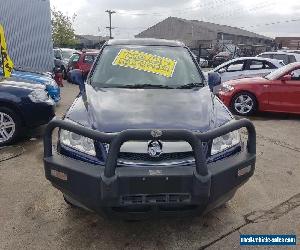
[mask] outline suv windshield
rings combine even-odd
[[[123,46],[106,46],[103,51],[99,60],[96,65],[90,81],[91,85],[96,88],[107,87],[112,88],[116,87],[127,88],[143,88],[147,87],[160,88],[184,88],[203,87],[204,83],[204,79],[198,70],[190,54],[186,48],[180,47],[154,46]]]

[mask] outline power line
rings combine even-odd
[[[112,23],[111,18],[112,14],[117,13],[115,11],[109,10],[104,11],[107,12],[109,16],[109,27],[105,27],[108,29],[109,29],[110,39],[114,38],[112,36],[112,29],[115,29],[112,27]]]
[[[240,27],[243,28],[251,28],[264,26],[268,26],[280,24],[289,23],[296,22],[300,21],[300,18],[296,18],[298,19],[283,20],[285,21],[280,20],[282,21],[277,21],[269,23],[260,24],[244,27]]]
[[[231,3],[237,1],[235,0],[230,0],[232,1],[224,0],[211,0],[209,3],[205,4],[198,4],[192,7],[188,7],[179,9],[171,9],[170,12],[174,13],[178,12],[182,13],[186,13],[191,11],[195,11],[199,9],[200,8],[205,8],[207,9],[214,8],[219,5]],[[137,16],[164,16],[168,15],[164,13],[162,14],[160,10],[154,12],[150,12],[146,10],[138,10],[135,12],[128,10],[128,13],[124,13],[124,10],[118,10],[118,13],[123,14],[125,14]]]

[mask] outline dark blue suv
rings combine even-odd
[[[75,80],[80,86],[81,93],[68,110],[63,120],[55,119],[49,123],[45,135],[44,147],[45,152],[44,159],[46,178],[62,192],[66,201],[70,204],[98,212],[133,217],[147,216],[155,212],[159,214],[201,212],[207,211],[224,203],[233,197],[237,189],[253,175],[256,156],[255,128],[251,122],[245,119],[236,121],[228,110],[214,94],[214,88],[222,81],[217,73],[210,74],[207,83],[199,67],[188,48],[179,42],[153,39],[135,39],[131,40],[112,40],[105,44],[96,60],[86,81],[78,70]],[[54,153],[52,147],[52,132],[56,127],[60,128],[57,149]],[[248,139],[246,143],[242,141],[238,130],[244,127],[248,130]]]

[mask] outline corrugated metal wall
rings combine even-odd
[[[8,48],[8,51],[16,67],[18,66],[29,69],[43,72],[52,70],[54,61],[53,50],[53,46],[51,34],[51,23],[50,0],[0,0],[0,23],[4,26]]]

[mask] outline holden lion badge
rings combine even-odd
[[[162,147],[162,143],[160,141],[154,140],[148,143],[148,154],[152,157],[159,157],[163,152]]]

